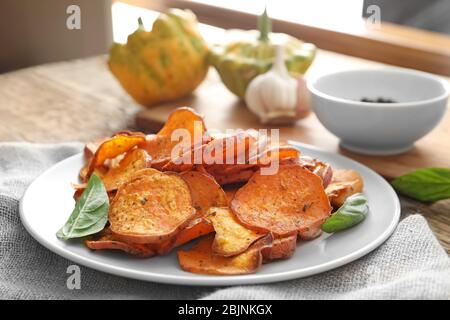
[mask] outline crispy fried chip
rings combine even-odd
[[[203,142],[204,137],[203,137],[206,130],[203,118],[192,109],[185,107],[184,108],[180,108],[172,112],[164,126],[156,135],[147,136],[147,139],[139,145],[141,148],[145,149],[152,158],[152,167],[159,169],[162,169],[172,158],[172,152],[174,149],[180,142],[172,139],[172,133],[178,129],[185,129],[189,135],[191,140],[190,147],[185,150],[180,149],[178,154],[175,156],[181,156],[195,145],[201,145]]]
[[[161,243],[156,245],[158,254],[163,255],[169,253],[173,249],[187,243],[192,240],[200,237],[207,234],[214,232],[214,230],[211,223],[204,218],[198,218],[191,221],[188,226],[184,228],[177,234]]]
[[[215,166],[230,164],[245,164],[248,159],[250,146],[254,144],[257,138],[252,131],[248,130],[249,131],[239,131],[235,134],[222,136],[224,137],[214,139],[209,142],[204,149],[203,156],[203,161],[205,165],[217,165]]]
[[[326,188],[330,183],[332,179],[333,175],[333,171],[331,167],[328,163],[306,156],[302,156],[298,158],[298,163],[303,167],[314,173],[320,177],[321,177],[323,184],[324,188]]]
[[[174,235],[181,229],[188,224],[196,212],[192,205],[192,198],[187,184],[178,175],[146,170],[152,174],[141,175],[126,183],[120,187],[111,205],[109,215],[110,226],[111,230],[117,238],[127,242],[142,243],[160,243]]]
[[[219,171],[224,174],[226,168],[235,172],[243,170],[243,169],[236,170],[235,165],[243,166],[249,158],[249,149],[252,144],[256,142],[256,137],[254,133],[250,131],[240,131],[234,134],[217,137],[213,139],[209,136],[203,139],[203,144],[198,144],[181,155],[165,164],[163,169],[168,171],[183,172],[181,171],[191,170],[194,165],[202,165],[206,167],[208,172]]]
[[[275,159],[281,164],[285,161],[292,159],[297,159],[300,155],[300,151],[292,146],[273,146],[256,155],[250,156],[246,155],[246,164],[214,164],[206,167],[206,170],[222,185],[246,182],[250,179],[253,173],[257,171],[259,167],[270,166]]]
[[[170,136],[150,135],[152,136],[147,136],[146,141],[140,144],[139,147],[147,151],[147,152],[152,158],[152,167],[158,169],[162,169],[167,163],[171,157],[171,153],[174,147],[178,142],[176,141],[172,141]]]
[[[80,170],[79,175],[80,178],[82,182],[87,184],[88,181],[90,176],[94,173],[101,178],[105,175],[108,170],[109,169],[105,166],[101,166],[96,168],[94,168],[92,172],[89,172],[89,163],[88,164]]]
[[[85,241],[85,245],[89,248],[95,250],[120,250],[140,257],[147,258],[154,256],[156,253],[155,248],[151,245],[145,244],[129,243],[121,241],[115,238],[108,227],[101,232]]]
[[[265,248],[270,246],[272,242],[272,238],[270,234],[257,241],[244,252],[238,255],[231,257],[226,257],[213,254],[212,247],[214,236],[209,236],[202,239],[188,251],[178,251],[178,259],[181,267],[184,271],[200,274],[229,275],[246,274],[256,272],[260,267],[262,263],[262,256],[261,251]]]
[[[300,151],[296,148],[292,146],[288,145],[281,145],[279,146],[270,146],[259,154],[249,159],[249,163],[255,163],[261,166],[266,166],[270,165],[272,161],[276,160],[279,162],[289,159],[297,159],[300,155]]]
[[[288,236],[274,239],[271,247],[265,248],[262,252],[264,264],[274,260],[285,259],[290,258],[294,253],[296,249],[297,241],[297,234]]]
[[[192,148],[176,158],[171,160],[165,164],[162,168],[165,171],[181,172],[191,170],[197,165],[201,165],[202,163],[203,151],[207,145],[205,144],[198,145],[192,146]]]
[[[146,168],[151,165],[151,159],[145,150],[139,149],[134,149],[126,153],[125,157],[119,162],[118,166],[110,168],[103,177],[101,177],[107,191],[115,190],[119,188],[122,184],[130,180],[133,175],[138,171]]]
[[[321,179],[316,175],[298,165],[282,165],[275,175],[261,175],[260,170],[251,178],[246,185],[239,189],[231,204],[232,210],[243,224],[251,228],[258,228],[272,232],[275,236],[280,237],[308,231],[313,228],[318,228],[331,213],[331,207],[322,185]]]
[[[196,112],[191,108],[187,107],[183,107],[177,109],[170,114],[165,124],[162,129],[158,133],[158,135],[171,135],[175,129],[183,128],[188,130],[188,131],[193,133],[195,126],[195,122],[200,122],[201,124],[200,128],[202,129],[201,134],[203,135],[206,130],[206,127],[204,123],[203,117]]]
[[[238,174],[243,171],[252,170],[256,171],[259,167],[255,164],[222,164],[218,165],[211,165],[207,167],[207,171],[211,173],[211,175],[225,176],[228,175]]]
[[[322,232],[321,228],[311,228],[308,230],[304,230],[300,233],[299,234],[299,238],[302,240],[308,240],[306,241],[312,240],[318,237],[322,234]]]
[[[82,182],[87,182],[88,180],[89,171],[88,164],[84,166],[80,169],[79,173],[79,177]]]
[[[111,138],[105,141],[99,146],[91,160],[89,165],[88,174],[89,175],[93,172],[95,168],[103,165],[107,159],[113,159],[118,156],[132,149],[132,148],[145,141],[145,135],[141,133],[127,132],[121,132],[116,134]]]
[[[237,221],[236,217],[228,207],[212,207],[209,211],[207,218],[212,224],[216,233],[212,247],[213,253],[227,257],[236,255],[241,253],[248,249],[250,245],[267,234],[267,233],[250,230]]]
[[[327,186],[326,191],[332,205],[337,208],[343,205],[343,204],[348,197],[356,193],[362,192],[364,186],[364,182],[362,176],[357,172],[353,170],[338,169],[333,171],[333,177],[331,183]]]
[[[193,205],[197,212],[195,216],[190,222],[188,226],[183,229],[171,239],[166,241],[166,252],[175,247],[179,246],[203,235],[213,232],[214,230],[210,222],[203,218],[211,207],[228,205],[228,201],[225,193],[217,182],[210,176],[206,173],[195,171],[188,171],[180,174],[180,175],[188,185],[191,192],[192,200]],[[167,243],[171,241],[170,245]]]
[[[239,187],[233,185],[225,189],[225,191],[227,198],[228,206],[230,206],[233,199],[235,195],[239,188]]]
[[[85,147],[84,148],[84,153],[85,159],[90,160],[94,156],[98,149],[105,141],[109,140],[109,138],[100,138],[102,139],[97,139],[97,140],[86,143]]]
[[[208,211],[212,207],[216,207],[227,206],[227,201],[226,194],[218,183],[210,175],[197,171],[187,171],[180,174],[181,178],[185,180],[189,187],[191,191],[192,201],[194,208],[196,209],[200,216],[204,216]]]
[[[254,175],[255,171],[256,170],[250,169],[246,170],[244,170],[236,173],[228,174],[212,174],[216,180],[220,185],[234,184],[239,183],[246,182]]]
[[[86,143],[85,147],[84,148],[85,166],[83,166],[79,173],[79,176],[82,182],[86,182],[88,181],[89,173],[89,165],[96,152],[101,144],[107,140],[109,139],[107,138],[103,138],[95,141],[90,142]]]
[[[191,222],[187,227],[183,229],[175,236],[174,247],[182,245],[192,240],[207,234],[214,232],[213,227],[210,222],[203,218],[199,218]]]

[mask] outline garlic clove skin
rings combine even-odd
[[[276,59],[271,69],[266,73],[255,77],[250,83],[246,91],[245,100],[249,109],[259,117],[262,123],[274,123],[278,124],[295,122],[297,114],[298,90],[298,84],[297,80],[291,77],[288,72],[284,62],[282,46],[276,46]]]
[[[307,117],[311,112],[312,107],[311,109],[310,93],[308,89],[307,88],[306,81],[303,77],[299,77],[298,80],[298,94],[296,110],[297,115],[296,116],[297,119],[302,119]]]

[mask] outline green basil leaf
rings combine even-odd
[[[321,227],[323,231],[328,233],[332,233],[344,230],[354,226],[364,220],[368,213],[369,209],[367,203],[367,199],[362,193],[357,193],[347,198],[343,205],[324,222]]]
[[[93,174],[90,179],[86,188],[77,202],[73,211],[66,223],[56,234],[58,238],[66,240],[74,238],[79,238],[99,232],[104,228],[108,220],[109,200],[107,192],[101,179],[97,175]]]
[[[398,192],[415,199],[426,202],[431,202],[440,200],[450,198],[450,169],[442,168],[424,168],[409,173],[399,177],[392,181],[392,185]]]

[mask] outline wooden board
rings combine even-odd
[[[284,140],[296,140],[317,146],[330,151],[343,154],[367,165],[389,179],[419,168],[432,166],[439,167],[450,167],[450,113],[447,113],[444,119],[436,129],[423,139],[417,142],[414,148],[406,154],[391,156],[369,156],[356,154],[339,147],[339,140],[324,128],[313,114],[291,126],[280,128],[280,138]],[[149,132],[156,132],[163,124],[171,111],[178,107],[189,105],[205,116],[207,128],[220,130],[241,128],[245,129],[250,128],[258,129],[267,127],[260,124],[255,116],[246,108],[245,104],[229,92],[220,81],[216,72],[211,70],[206,80],[196,91],[192,96],[181,100],[156,106],[151,109],[142,111],[136,116],[136,123],[139,129]]]

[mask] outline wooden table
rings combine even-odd
[[[80,60],[44,65],[0,75],[0,141],[58,142],[69,141],[87,141],[103,136],[107,136],[116,131],[124,129],[137,129],[134,120],[137,113],[143,109],[133,101],[122,89],[109,72],[106,66],[106,57],[102,56]],[[415,213],[423,214],[443,246],[450,252],[450,201],[441,201],[431,205],[423,204],[401,197],[403,217]],[[376,63],[320,50],[316,61],[308,73],[310,77],[328,70],[355,68],[363,66],[376,66]],[[246,119],[255,119],[249,116],[249,111],[236,102],[229,114],[217,115],[217,119],[207,118],[206,123],[212,123],[215,128],[252,127],[254,120],[248,123]],[[300,130],[312,130],[319,128],[325,132],[315,117],[313,114],[298,127],[282,128],[281,135],[285,138],[294,138]],[[315,135],[311,132],[306,141],[326,148],[323,137]],[[215,84],[219,81],[215,72],[211,71],[203,86]],[[195,95],[187,100],[194,104],[203,102],[195,100]],[[160,112],[157,107],[153,112]],[[160,110],[168,107],[161,106]],[[213,100],[208,103],[214,104]]]

